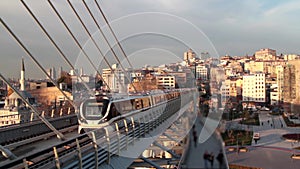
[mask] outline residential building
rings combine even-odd
[[[109,89],[113,92],[122,93],[127,91],[127,85],[129,84],[126,79],[126,75],[127,76],[124,72],[119,69],[117,64],[116,64],[112,66],[112,69],[103,69],[102,71],[102,75],[103,79],[106,83]]]
[[[204,80],[202,81],[208,80],[208,69],[204,66],[206,65],[197,65],[196,68],[196,79],[197,79]]]
[[[243,102],[250,102],[261,103],[265,103],[266,101],[266,93],[265,74],[261,72],[261,73],[252,74],[243,76]]]
[[[284,55],[284,60],[287,61],[293,60],[300,59],[300,56],[296,54],[288,54]]]
[[[196,56],[195,52],[191,49],[190,49],[186,52],[184,52],[184,59],[185,61],[192,60],[196,58]]]
[[[156,81],[157,85],[159,88],[170,89],[174,89],[175,87],[175,77],[170,75],[158,75],[160,76],[156,76]]]
[[[282,104],[284,100],[283,99],[284,80],[284,66],[278,65],[280,66],[276,66],[276,77],[277,91],[278,99],[277,104]]]
[[[296,113],[300,114],[299,110],[300,108],[300,60],[291,60],[293,61],[289,61],[287,65],[284,68],[284,78],[283,93],[284,107],[284,111],[287,112],[292,113]]]
[[[279,92],[278,88],[278,84],[272,84],[270,88],[270,105],[278,105],[280,103]]]
[[[260,50],[255,52],[255,59],[258,60],[276,60],[276,50],[271,49],[267,48],[263,48],[265,49],[260,49]]]
[[[29,85],[29,90],[32,90],[45,88],[54,86],[55,85],[51,82],[43,81],[37,81],[33,82],[30,82]]]

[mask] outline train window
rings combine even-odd
[[[131,101],[132,100],[126,100],[124,101],[116,102],[115,105],[116,103],[116,107],[121,114],[123,114],[133,110],[133,105]]]
[[[137,110],[142,108],[143,107],[142,102],[142,100],[140,99],[135,99],[135,107]]]
[[[86,119],[101,119],[103,116],[103,112],[106,106],[101,102],[97,102],[93,100],[94,101],[88,101],[85,103],[84,104],[83,108],[84,112],[83,112]]]
[[[150,102],[149,98],[142,98],[143,109],[144,108],[146,108],[150,106],[150,104],[149,100]]]

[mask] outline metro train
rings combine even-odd
[[[78,132],[80,133],[84,132],[83,129],[91,130],[103,127],[121,119],[134,115],[136,116],[140,113],[141,114],[150,113],[150,111],[155,112],[161,114],[167,111],[177,112],[180,108],[180,106],[184,105],[193,98],[195,93],[197,93],[197,90],[192,88],[182,88],[184,89],[165,90],[158,92],[152,91],[151,93],[142,95],[143,94],[130,95],[126,97],[116,98],[108,94],[103,94],[97,95],[82,102],[80,106],[80,110],[78,119],[79,123],[79,127]]]

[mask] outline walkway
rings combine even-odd
[[[195,146],[193,138],[193,134],[190,134],[190,143],[187,157],[185,162],[186,166],[182,166],[182,168],[193,169],[198,169],[205,168],[204,159],[203,160],[203,155],[207,150],[209,154],[210,153],[213,153],[216,158],[219,152],[222,148],[222,143],[218,136],[215,132],[209,137],[208,141],[207,139],[204,143],[197,143]],[[207,131],[211,133],[208,128],[203,128],[203,124],[198,118],[195,123],[195,128],[197,132],[197,136],[199,136],[199,135],[202,130],[202,129]],[[219,168],[219,166],[218,162],[215,157],[214,159],[213,168]],[[211,168],[211,165],[208,161],[208,168]],[[224,167],[222,168],[227,168],[225,167]]]
[[[260,140],[258,140],[257,144],[253,141],[251,147],[248,147],[250,151],[245,153],[228,152],[227,156],[229,163],[234,164],[239,164],[239,165],[256,167],[266,169],[283,169],[281,168],[290,169],[299,168],[300,160],[295,160],[289,157],[294,153],[300,152],[300,151],[291,149],[300,146],[300,143],[290,142],[281,138],[282,134],[291,133],[295,133],[299,132],[299,127],[287,127],[282,117],[280,116],[273,116],[268,114],[268,110],[259,112],[260,126],[253,126],[253,132],[260,132]]]

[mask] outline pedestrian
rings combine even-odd
[[[206,150],[204,154],[203,153],[204,167],[206,169],[208,168],[208,160],[210,155],[209,154],[207,150]]]
[[[197,140],[198,142],[197,132],[195,131],[193,131],[193,136],[194,142],[194,146],[197,147]]]
[[[224,157],[223,152],[222,154],[222,150],[220,150],[220,151],[216,158],[219,164],[219,169],[221,169],[223,165]]]
[[[209,155],[208,161],[209,159],[211,166],[212,169],[213,167],[214,159],[214,155],[212,151]]]
[[[195,128],[195,125],[193,125],[193,131],[192,135],[193,133],[194,146],[197,147],[197,140],[198,142],[197,132]]]

